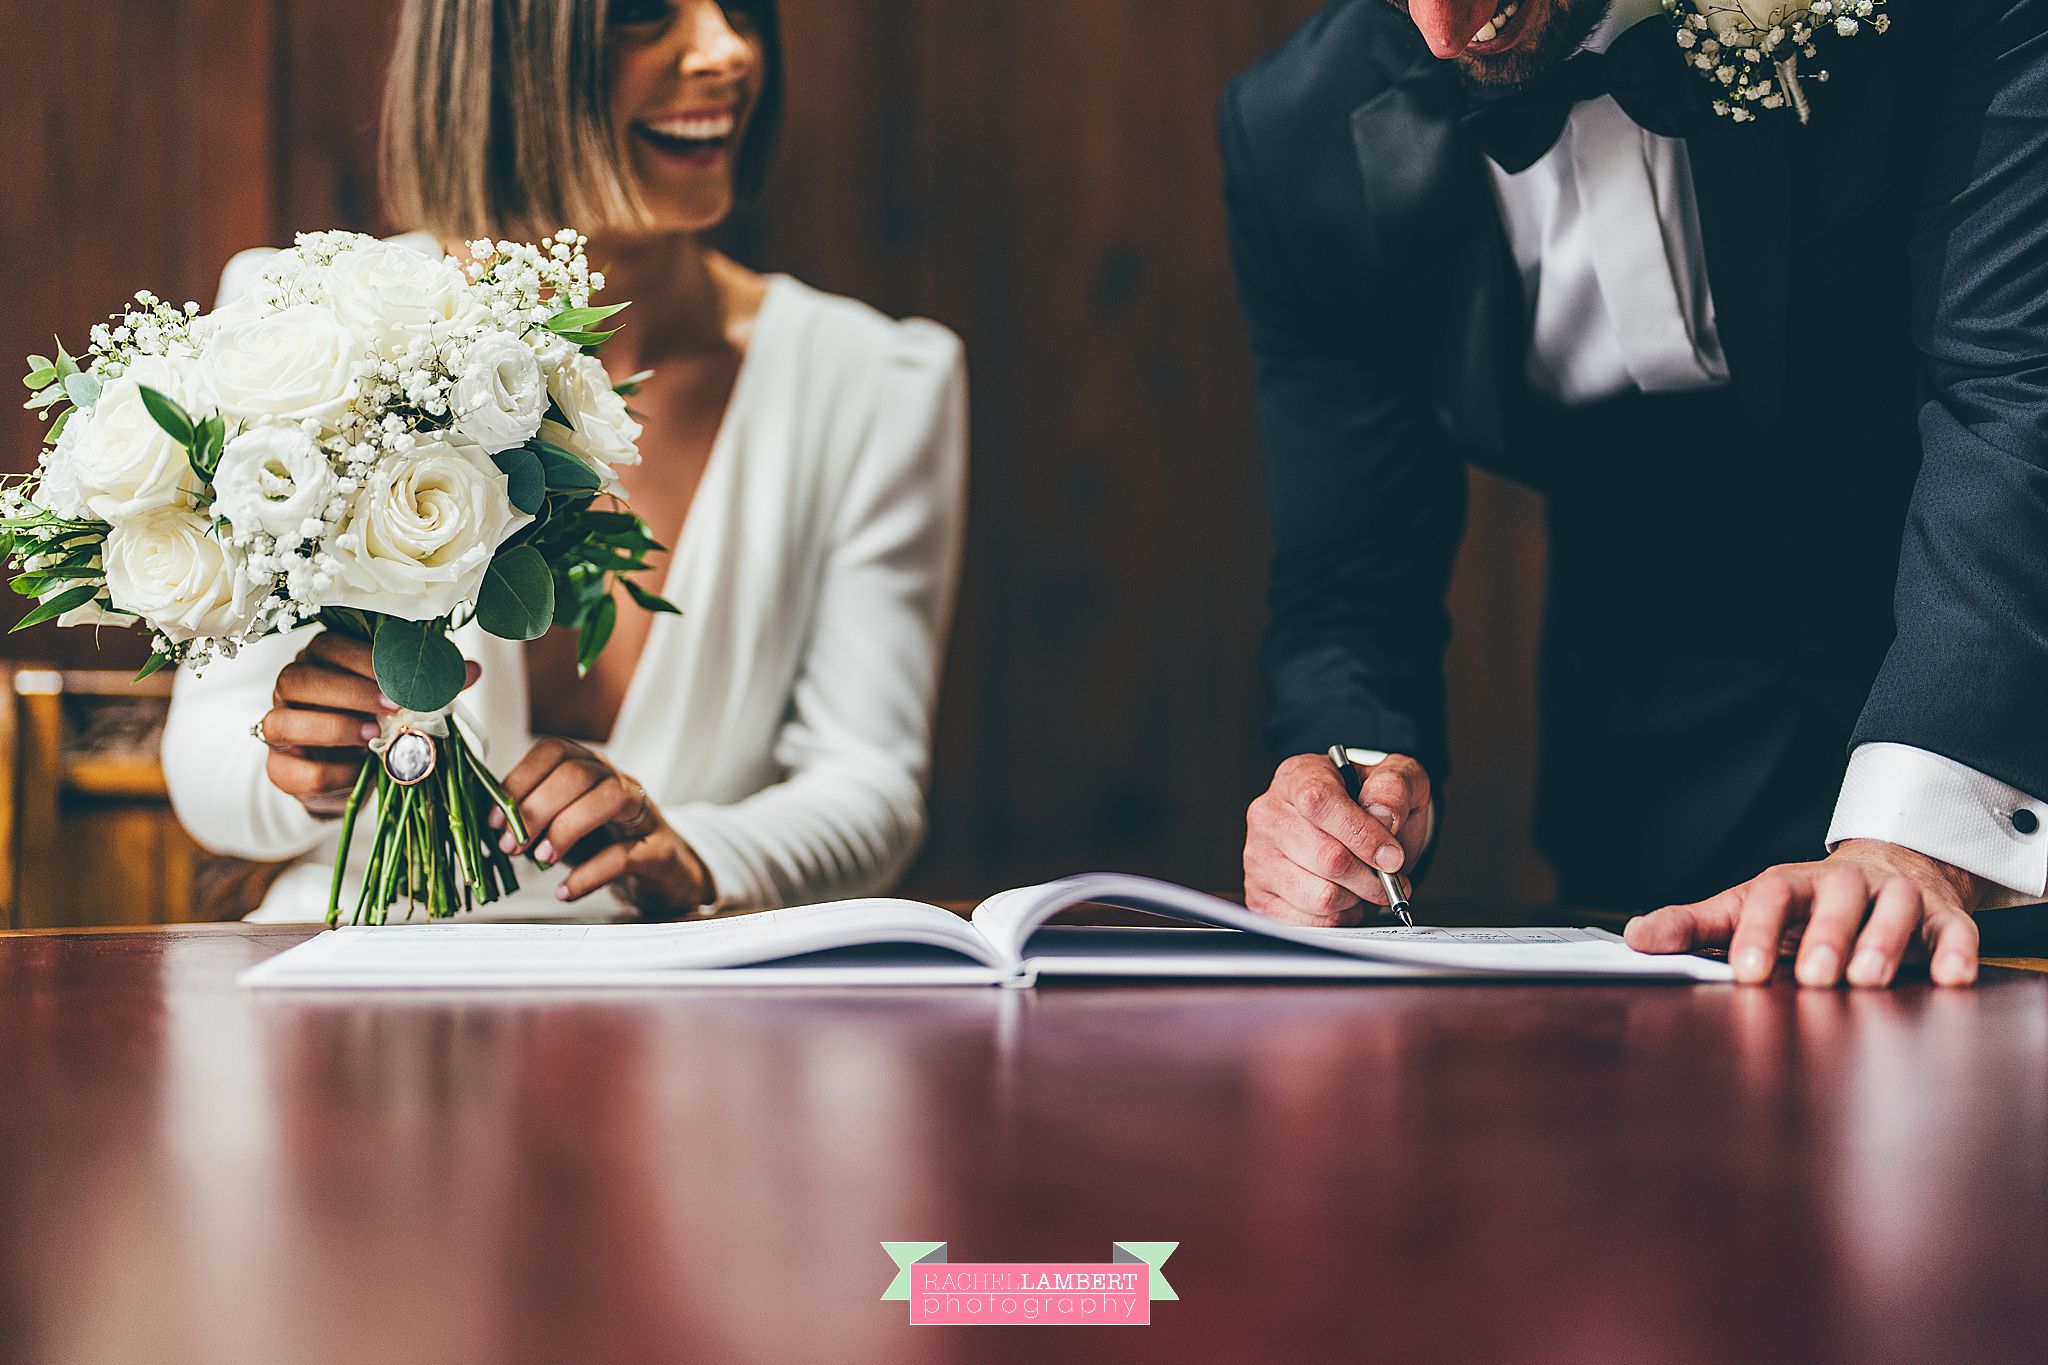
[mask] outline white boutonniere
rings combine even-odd
[[[1811,114],[1802,79],[1809,74],[1817,83],[1829,80],[1828,70],[1817,68],[1802,73],[1800,60],[1816,60],[1822,39],[1849,38],[1867,30],[1881,34],[1889,28],[1890,18],[1881,12],[1886,0],[1662,0],[1676,24],[1676,39],[1687,63],[1720,88],[1712,104],[1715,113],[1741,123],[1756,119],[1759,111],[1790,107],[1804,124]]]

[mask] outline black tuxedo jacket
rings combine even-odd
[[[1709,276],[1732,383],[1714,391],[1558,408],[1526,383],[1527,307],[1481,153],[1458,124],[1466,99],[1452,65],[1431,59],[1410,22],[1383,0],[1336,0],[1226,91],[1220,118],[1234,261],[1254,352],[1276,558],[1264,657],[1276,754],[1318,752],[1336,741],[1411,753],[1443,777],[1445,592],[1463,522],[1467,462],[1504,472],[1546,492],[1551,538],[1543,684],[1542,834],[1572,896],[1621,902],[1710,890],[1781,858],[1816,856],[1850,743],[1895,741],[1943,754],[2034,794],[2048,794],[2048,0],[1891,0],[1892,28],[1825,47],[1829,82],[1807,81],[1813,121],[1707,119],[1688,141]]]

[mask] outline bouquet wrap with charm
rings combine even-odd
[[[20,623],[139,625],[153,636],[144,676],[174,662],[199,669],[255,640],[312,623],[370,642],[377,682],[395,705],[346,803],[327,919],[380,924],[398,903],[439,918],[517,889],[516,870],[487,823],[495,808],[522,845],[527,837],[517,809],[466,738],[456,706],[466,667],[449,631],[472,620],[491,634],[523,642],[559,625],[580,631],[579,666],[587,669],[614,629],[618,589],[648,611],[675,609],[632,579],[660,547],[622,500],[614,469],[637,462],[639,428],[624,401],[643,375],[615,387],[595,355],[621,305],[592,306],[603,277],[588,268],[582,235],[566,230],[539,244],[477,240],[465,262],[350,233],[306,234],[270,260],[252,290],[208,315],[139,292],[127,311],[94,328],[84,356],[29,357],[29,405],[49,424],[37,470],[0,489],[0,551],[15,567],[14,589],[37,602]],[[355,838],[371,840],[364,887],[351,908],[341,905],[342,871]]]

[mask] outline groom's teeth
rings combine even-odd
[[[1519,8],[1519,0],[1515,1],[1499,11],[1479,30],[1470,39],[1468,45],[1480,45],[1495,40],[1508,20],[1516,14]]]

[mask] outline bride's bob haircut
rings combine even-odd
[[[608,85],[608,26],[615,7],[647,8],[646,0],[403,0],[383,108],[382,170],[387,211],[394,223],[454,241],[501,236],[534,241],[566,226],[588,231],[644,225],[650,221],[612,123]],[[727,14],[750,27],[764,51],[764,69],[746,137],[735,163],[735,192],[742,203],[756,196],[765,178],[781,122],[781,56],[775,0],[725,0]]]

